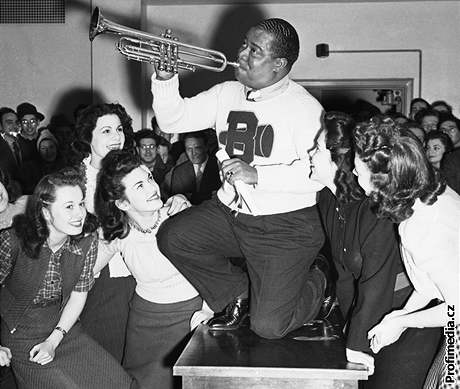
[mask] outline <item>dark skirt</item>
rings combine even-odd
[[[374,356],[375,360],[375,373],[366,381],[360,381],[359,389],[421,389],[423,384],[437,351],[441,336],[441,330],[438,328],[409,328],[403,333],[398,341],[382,349],[379,353]]]
[[[189,338],[190,330],[189,322],[193,313],[201,308],[202,301],[200,297],[196,297],[190,300],[168,304],[158,304],[150,302],[135,294],[130,305],[130,311],[127,332],[125,360],[123,364],[126,369],[136,380],[140,388],[148,388],[163,389],[180,388],[180,377],[173,377],[172,368]]]
[[[112,278],[109,277],[109,269],[107,265],[101,272],[89,294],[84,308],[80,318],[84,331],[94,339],[120,363],[123,357],[126,335],[126,330],[129,308],[129,302],[133,296],[135,285],[135,281],[133,276]]]
[[[54,360],[43,366],[29,360],[29,353],[32,347],[44,341],[52,331],[60,318],[59,304],[46,307],[34,307],[27,311],[27,322],[34,325],[27,327],[19,325],[12,335],[3,321],[1,330],[2,338],[2,345],[10,348],[13,356],[11,364],[19,389],[50,389],[105,388],[110,389],[117,388],[130,388],[134,381],[123,369],[112,356],[81,330],[81,325],[77,322],[63,339],[57,348]]]

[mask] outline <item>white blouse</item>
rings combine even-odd
[[[431,205],[426,205],[417,199],[413,208],[414,212],[412,216],[399,224],[399,233],[401,237],[401,252],[407,273],[417,292],[431,299],[436,298],[444,302],[451,296],[456,300],[447,302],[458,307],[459,297],[460,234],[460,196],[448,186],[444,193],[440,195],[435,203]]]

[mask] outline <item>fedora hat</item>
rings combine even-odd
[[[29,103],[25,102],[17,106],[17,110],[16,108],[18,119],[20,120],[26,115],[31,114],[35,115],[38,119],[38,120],[42,121],[45,117],[42,113],[38,112],[35,106]]]

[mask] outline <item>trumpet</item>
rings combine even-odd
[[[179,42],[177,38],[173,38],[169,29],[159,36],[124,26],[109,20],[102,15],[97,6],[92,15],[90,24],[89,37],[90,41],[100,34],[107,33],[115,34],[120,36],[116,46],[121,54],[132,60],[158,65],[158,69],[176,73],[181,69],[192,71],[199,69],[209,70],[215,72],[221,72],[225,70],[227,66],[239,67],[238,63],[228,61],[225,55],[221,52]]]

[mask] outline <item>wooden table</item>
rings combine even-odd
[[[207,326],[202,325],[198,327],[173,368],[174,375],[182,377],[183,389],[267,389],[271,388],[292,389],[324,389],[341,388],[345,389],[358,388],[358,380],[367,380],[368,374],[363,365],[347,363],[345,356],[345,346],[342,339],[325,341],[299,340],[303,338],[302,329],[295,331],[283,339],[271,340],[261,338],[247,328],[242,328],[235,331],[210,331]]]

